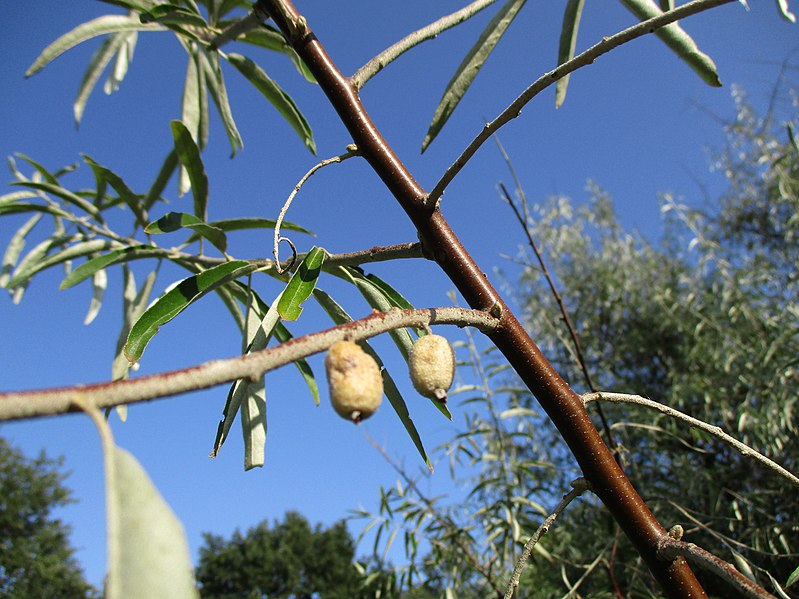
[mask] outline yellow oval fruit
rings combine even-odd
[[[409,363],[410,376],[415,389],[423,396],[443,402],[447,399],[447,392],[451,386],[454,378],[455,360],[454,352],[447,339],[439,335],[429,334],[418,339],[415,343],[410,354]]]
[[[382,403],[383,385],[380,369],[374,359],[365,352],[356,343],[349,341],[339,341],[329,348],[326,356],[325,363],[329,387],[331,404],[337,413],[344,418],[350,420],[356,424],[372,415]]]

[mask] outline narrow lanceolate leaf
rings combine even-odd
[[[134,363],[140,359],[148,343],[158,331],[160,327],[170,321],[192,303],[217,287],[246,274],[251,270],[247,261],[230,261],[185,279],[158,299],[147,309],[133,326],[124,349],[124,355],[129,362]]]
[[[231,385],[223,411],[223,417],[218,426],[211,457],[215,457],[226,439],[235,417],[245,403],[249,402],[257,412],[260,399],[258,395],[262,390],[258,383],[247,379],[239,379]],[[280,321],[280,317],[276,308],[279,297],[266,311],[263,317],[259,317],[260,309],[253,293],[248,299],[251,303],[245,333],[246,344],[245,355],[264,349]],[[253,455],[251,451],[245,458],[245,468],[250,468],[254,465],[263,465],[263,446],[259,439],[260,431],[251,428],[244,430],[245,436],[245,447],[261,447],[261,464],[257,464],[258,460],[253,461]],[[263,427],[263,439],[265,443],[266,423],[264,412]],[[249,441],[246,438],[247,434],[257,436]]]
[[[576,42],[582,10],[583,10],[584,0],[568,0],[565,10],[559,42],[558,59],[558,65],[565,63],[573,58],[576,46]],[[568,85],[570,75],[568,74],[556,82],[556,108],[559,108],[565,100],[566,92]]]
[[[63,35],[49,45],[45,49],[26,72],[24,76],[29,77],[40,71],[53,60],[68,50],[83,42],[100,35],[104,35],[124,31],[159,31],[165,29],[160,25],[155,23],[149,24],[142,24],[137,16],[117,15],[105,15],[81,24],[69,32]]]
[[[474,46],[470,49],[446,87],[422,144],[421,150],[423,153],[443,127],[474,80],[477,74],[521,8],[525,4],[525,0],[509,0],[501,8],[484,29]]]
[[[83,155],[84,161],[92,168],[98,181],[105,181],[116,191],[119,196],[131,210],[136,217],[138,224],[144,228],[147,224],[147,216],[143,206],[142,198],[132,191],[118,174],[94,161],[90,156]]]
[[[291,59],[298,72],[304,76],[306,80],[312,83],[316,83],[316,79],[291,45],[287,43],[285,37],[276,29],[268,25],[252,30],[239,37],[237,41],[248,43],[263,48],[285,54]]]
[[[194,214],[202,221],[206,221],[206,216],[208,197],[208,180],[200,155],[200,151],[191,134],[184,124],[178,120],[172,120],[171,125],[175,146],[179,161],[187,170],[191,184],[192,193],[194,198]]]
[[[378,284],[368,278],[361,269],[356,267],[343,266],[330,269],[330,273],[343,279],[356,286],[356,287],[372,308],[381,312],[386,312],[395,307],[405,307],[399,305],[392,300],[392,294],[386,291]],[[389,333],[405,360],[408,360],[414,341],[406,328],[392,330]]]
[[[377,354],[367,343],[363,341],[361,345],[366,352],[370,354],[381,368],[385,394],[402,423],[418,452],[432,473],[433,466],[425,451],[421,438],[410,415],[406,404],[398,388]],[[313,291],[314,297],[336,325],[345,324],[353,320],[342,307],[330,296],[325,292],[318,288]]]
[[[218,53],[199,52],[198,57],[204,70],[208,89],[219,113],[232,147],[232,156],[236,153],[238,149],[243,148],[243,141],[235,123],[229,103],[227,92],[219,61]]]
[[[154,6],[140,15],[140,20],[145,23],[156,22],[166,25],[186,25],[203,28],[208,26],[204,18],[197,12],[175,4],[167,3],[163,3]]]
[[[84,319],[84,325],[90,325],[99,313],[107,286],[107,275],[105,270],[99,270],[93,274],[93,293],[87,313]]]
[[[43,165],[22,153],[16,151],[15,156],[23,160],[33,167],[38,174],[48,183],[55,185],[58,185],[58,177],[43,166]],[[21,181],[30,181],[27,177],[22,176],[15,168],[12,168],[16,177]],[[13,161],[9,156],[9,160],[13,162]]]
[[[796,23],[796,17],[789,9],[788,0],[776,0],[777,5],[782,17],[792,23]]]
[[[77,267],[64,278],[60,285],[60,289],[67,289],[79,283],[92,276],[97,272],[111,265],[119,263],[125,263],[137,259],[163,257],[164,253],[162,249],[147,245],[142,244],[122,248],[101,255],[91,259]]]
[[[315,155],[316,149],[310,125],[290,96],[285,92],[252,60],[239,54],[232,53],[226,56],[227,60],[242,73],[271,104],[275,107],[303,141],[307,148]]]
[[[76,100],[73,105],[73,112],[76,125],[80,124],[89,97],[102,73],[116,53],[123,47],[126,37],[130,32],[120,32],[113,35],[109,36],[95,52],[91,58],[89,64],[80,84]]]
[[[106,599],[148,599],[156,597],[168,597],[178,599],[198,599],[188,545],[181,523],[158,492],[146,472],[131,454],[116,446],[108,426],[100,415],[94,415],[93,419],[100,430],[105,461],[108,550],[108,570],[105,592]]]
[[[21,263],[8,283],[9,288],[14,287],[28,280],[35,274],[53,266],[77,258],[119,247],[120,243],[107,240],[91,240],[74,244],[59,252],[51,256],[38,260],[27,263]]]
[[[702,78],[708,84],[715,87],[720,87],[721,83],[714,63],[710,57],[699,50],[692,38],[675,22],[657,30],[655,34]],[[621,0],[622,4],[642,21],[662,14],[660,8],[651,0]]]
[[[196,44],[183,43],[189,56],[182,100],[182,115],[181,119],[196,141],[200,149],[204,149],[207,143],[209,126],[208,125],[208,107],[207,88],[205,76],[205,72],[198,59],[198,55],[201,51]]]
[[[262,376],[257,382],[248,381],[246,385],[246,393],[241,402],[240,412],[245,454],[244,465],[245,470],[263,466],[265,462],[265,450],[267,431],[265,387],[265,377]]]
[[[184,228],[193,230],[199,235],[207,239],[222,252],[226,252],[226,234],[220,229],[202,221],[195,216],[187,213],[171,212],[144,227],[145,232],[150,234],[169,233]]]
[[[130,364],[124,356],[123,350],[131,328],[143,313],[147,306],[158,272],[157,268],[149,273],[140,289],[137,289],[135,277],[131,269],[126,264],[122,266],[123,276],[123,323],[116,343],[114,359],[112,363],[112,380],[128,379]],[[123,408],[127,406],[117,406],[119,412],[119,408]]]
[[[138,31],[132,31],[119,34],[123,36],[123,42],[117,53],[114,65],[104,85],[103,89],[105,94],[110,95],[118,90],[127,73],[130,63],[132,60],[138,37]]]
[[[17,230],[10,240],[3,257],[0,267],[0,288],[6,287],[7,283],[23,249],[24,249],[26,237],[41,218],[42,214],[34,214]]]
[[[797,567],[790,575],[787,581],[786,580],[785,588],[789,587],[796,583],[799,579],[799,567]]]
[[[172,149],[164,161],[155,180],[148,191],[143,200],[144,209],[149,210],[160,198],[163,191],[177,168],[179,162],[176,151]]]
[[[17,185],[26,187],[54,195],[75,206],[94,218],[101,221],[102,216],[98,208],[91,203],[72,192],[58,185],[44,182],[23,181],[25,182],[13,182],[12,185]]]
[[[278,312],[284,320],[296,320],[302,312],[302,305],[312,293],[318,279],[325,256],[325,250],[314,246],[308,253],[288,283],[278,302]]]
[[[225,232],[252,229],[268,229],[273,230],[277,221],[273,219],[269,219],[254,217],[244,217],[233,219],[225,219],[211,222],[207,224]],[[313,235],[314,233],[292,222],[283,221],[281,224],[281,229]],[[191,243],[199,238],[199,234],[194,233],[187,239],[187,243]]]

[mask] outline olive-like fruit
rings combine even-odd
[[[351,341],[340,341],[331,346],[327,353],[325,361],[331,404],[340,416],[357,424],[372,415],[382,403],[383,383],[380,368],[373,358],[358,345]]]
[[[447,393],[453,382],[455,366],[455,358],[453,349],[445,337],[433,334],[428,334],[418,339],[415,343],[410,354],[409,363],[410,376],[415,389],[423,396],[443,402],[447,401]]]

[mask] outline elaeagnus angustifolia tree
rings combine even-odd
[[[33,75],[70,48],[92,37],[105,37],[82,79],[74,108],[77,122],[82,118],[87,99],[102,72],[113,62],[107,88],[114,89],[125,76],[140,31],[173,33],[188,58],[180,119],[171,122],[173,148],[151,186],[136,193],[121,175],[88,156],[83,159],[96,178],[95,190],[72,190],[62,185],[63,170],[54,172],[23,156],[34,174],[30,178],[15,169],[18,190],[0,197],[0,215],[30,215],[14,236],[3,260],[2,284],[19,300],[32,277],[53,266],[86,258],[63,279],[62,289],[90,281],[96,291],[104,287],[106,269],[121,268],[125,282],[124,319],[116,354],[112,381],[76,387],[0,393],[0,419],[9,420],[85,411],[100,430],[106,459],[109,548],[108,597],[192,596],[195,592],[180,524],[133,456],[116,446],[101,410],[228,383],[230,387],[213,450],[219,452],[237,415],[245,432],[245,467],[263,465],[266,427],[264,375],[277,367],[293,362],[317,400],[317,381],[306,357],[324,351],[335,410],[357,423],[378,407],[381,387],[425,463],[430,462],[403,396],[366,339],[388,332],[409,367],[415,387],[448,417],[446,393],[451,381],[452,355],[446,346],[423,351],[432,328],[447,325],[470,326],[486,334],[556,426],[582,473],[568,499],[590,490],[603,504],[668,597],[700,597],[706,595],[688,562],[713,569],[734,588],[752,594],[766,592],[729,565],[682,539],[681,528],[665,529],[636,490],[585,408],[594,397],[579,397],[547,359],[453,231],[443,213],[442,194],[485,141],[518,115],[533,97],[554,84],[558,106],[564,102],[570,74],[634,39],[654,32],[709,85],[720,86],[714,63],[676,22],[734,0],[696,0],[677,6],[667,1],[621,0],[641,22],[576,53],[583,0],[565,1],[556,68],[541,75],[478,133],[429,191],[423,189],[370,118],[358,92],[378,72],[407,51],[495,4],[493,0],[477,0],[401,39],[346,77],[298,7],[288,0],[163,2],[114,0],[126,13],[101,16],[64,34],[41,53],[26,75]],[[345,152],[324,160],[304,174],[276,218],[209,219],[209,181],[202,161],[213,104],[235,153],[242,144],[221,71],[227,62],[281,114],[305,146],[315,154],[316,145],[309,122],[289,95],[251,58],[243,53],[260,47],[287,55],[301,77],[316,82],[352,138]],[[306,180],[324,165],[355,159],[364,161],[374,171],[414,225],[420,241],[335,255],[318,246],[300,253],[280,231],[307,232],[299,225],[283,221],[290,204]],[[222,299],[242,335],[243,354],[159,375],[129,376],[160,328],[211,292]],[[458,290],[469,308],[416,308],[390,283],[363,271],[361,264],[418,257],[435,262]],[[499,7],[448,83],[422,143],[422,151],[433,142],[516,16],[525,8],[525,0],[505,0]],[[132,261],[172,262],[190,274],[151,302],[154,274],[138,285],[127,266]],[[229,253],[228,240],[236,231],[255,228],[273,229],[273,256],[244,260]],[[317,285],[331,275],[351,284],[374,309],[368,316],[352,320],[341,303]],[[290,329],[311,297],[333,321],[333,327],[294,338]],[[168,182],[177,173],[179,193],[192,193],[192,212],[168,211],[163,198]],[[46,241],[21,257],[24,238],[41,219],[53,223],[53,233]],[[532,544],[516,560],[505,594],[513,597]],[[177,247],[159,244],[159,234],[183,231],[186,243]],[[127,235],[115,229],[120,206],[128,218]],[[278,252],[281,242],[289,245],[292,257],[281,261]],[[785,1],[776,2],[784,17],[794,20]],[[151,526],[140,526],[144,513]]]

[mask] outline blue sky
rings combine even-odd
[[[532,201],[558,193],[582,202],[587,179],[594,179],[613,196],[624,224],[653,236],[658,232],[658,193],[671,191],[690,202],[705,201],[698,180],[713,198],[724,187],[721,176],[708,172],[708,148],[721,147],[722,133],[713,115],[732,116],[731,84],[743,85],[756,105],[765,106],[783,60],[799,47],[798,30],[780,18],[773,2],[753,1],[749,13],[736,2],[687,21],[683,25],[717,64],[724,88],[709,88],[654,37],[636,40],[573,75],[566,104],[556,112],[552,88],[542,94],[499,134]],[[217,459],[208,458],[227,389],[220,388],[131,408],[128,422],[112,424],[117,441],[139,459],[185,526],[193,552],[198,550],[203,530],[225,535],[296,508],[314,522],[332,523],[358,506],[376,510],[379,484],[390,485],[396,477],[360,431],[337,417],[327,403],[326,390],[317,409],[294,368],[283,368],[267,378],[269,431],[266,468],[244,473],[240,436],[233,434]],[[0,8],[7,33],[0,40],[0,112],[0,155],[23,152],[52,169],[79,161],[82,152],[121,174],[134,190],[146,190],[171,144],[168,121],[178,117],[186,59],[170,34],[141,34],[132,68],[120,91],[110,97],[96,89],[79,130],[73,124],[71,107],[82,73],[97,43],[82,44],[27,81],[22,74],[49,42],[81,22],[117,10],[100,2],[4,2]],[[429,189],[488,117],[492,118],[538,75],[554,67],[562,2],[529,2],[437,140],[422,156],[418,150],[445,84],[494,9],[407,54],[367,84],[361,95],[375,122],[421,184]],[[36,278],[19,306],[0,296],[0,389],[21,389],[107,380],[120,323],[120,276],[112,270],[104,307],[93,325],[81,324],[92,292],[87,285],[59,292],[62,270],[54,269]],[[204,157],[211,188],[210,217],[275,216],[295,183],[316,161],[274,110],[227,68],[232,106],[246,146],[233,160],[221,123],[212,121],[210,143]],[[318,172],[298,196],[287,218],[314,231],[318,237],[292,236],[300,252],[315,244],[337,253],[416,239],[408,220],[366,164],[353,160]],[[28,454],[63,455],[77,503],[58,512],[73,528],[72,540],[91,583],[101,584],[105,563],[101,443],[87,417],[75,416],[0,425],[0,432]],[[349,73],[398,38],[465,3],[426,1],[337,3],[299,0],[295,2],[343,72]],[[442,210],[486,273],[497,266],[514,273],[500,254],[514,254],[522,240],[510,213],[497,199],[496,184],[510,178],[496,147],[487,143],[447,190]],[[235,355],[241,347],[235,327],[220,302],[210,296],[163,328],[147,350],[140,375]],[[292,95],[311,122],[320,159],[341,153],[350,139],[318,88],[299,78],[284,57],[238,49],[252,56]],[[389,280],[417,306],[447,305],[451,284],[429,263],[378,264],[369,270]],[[429,450],[447,438],[454,428],[413,391],[391,341],[374,341],[398,382]],[[586,3],[577,50],[635,22],[618,2]],[[361,427],[412,469],[421,462],[392,410],[385,407]],[[242,235],[234,240],[231,252],[237,257],[269,256],[271,236]],[[368,314],[368,306],[337,281],[322,278],[321,284],[355,316]],[[296,335],[330,325],[311,305],[292,329]],[[0,220],[0,245],[2,250],[23,219]],[[170,209],[190,211],[191,197],[179,199],[173,184],[169,187]],[[85,165],[67,179],[77,187],[91,185],[91,174]],[[437,489],[452,488],[445,468],[440,468],[430,484]],[[155,285],[158,292],[182,274],[165,268]],[[280,290],[266,281],[259,289],[267,300]],[[322,358],[311,360],[324,389]],[[148,266],[140,263],[134,270],[141,281]],[[459,331],[438,331],[457,341]]]

